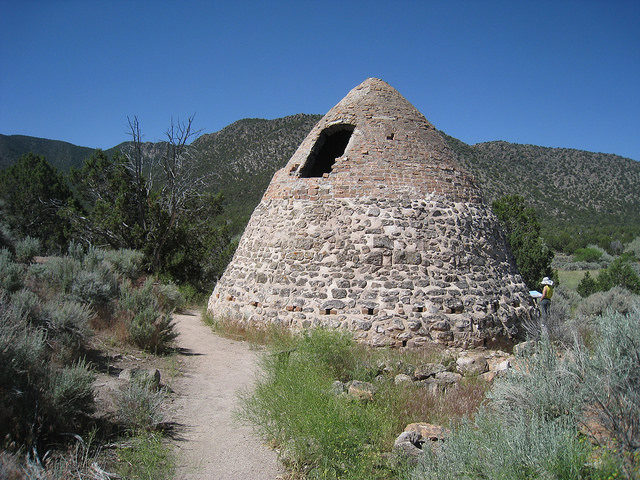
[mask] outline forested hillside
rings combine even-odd
[[[62,171],[68,171],[70,167],[81,165],[83,160],[90,156],[93,151],[92,148],[77,146],[67,142],[20,135],[4,135],[0,134],[0,169],[3,169],[15,163],[23,154],[31,152],[37,155],[44,156],[51,165]]]

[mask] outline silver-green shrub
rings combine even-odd
[[[82,269],[82,264],[77,260],[69,256],[63,257],[51,257],[43,266],[35,265],[30,268],[30,272],[36,279],[49,286],[49,288],[61,293],[69,293],[71,289],[74,279]]]
[[[517,480],[548,479],[579,480],[584,479],[588,470],[585,465],[590,451],[589,446],[579,440],[572,425],[562,421],[546,421],[534,415],[527,415],[520,411],[511,423],[506,423],[499,414],[483,408],[472,421],[465,421],[455,428],[453,434],[448,437],[436,455],[427,447],[420,463],[410,478],[414,480],[452,480],[456,479],[465,480],[487,479],[496,480]]]
[[[126,279],[121,286],[119,300],[119,305],[122,310],[126,310],[134,314],[138,313],[148,308],[155,310],[159,310],[159,304],[154,292],[154,283],[153,278],[149,277],[145,282],[142,287],[136,288]]]
[[[492,408],[499,412],[505,418],[514,421],[525,411],[543,420],[553,421],[560,418],[576,419],[581,413],[583,403],[580,395],[579,380],[568,363],[572,360],[567,355],[561,356],[556,346],[544,335],[536,345],[533,353],[517,358],[518,368],[510,369],[505,377],[498,379],[487,396],[491,401]]]
[[[640,302],[640,295],[635,294],[619,286],[616,286],[605,292],[597,292],[590,295],[578,304],[576,311],[577,315],[590,316],[601,316],[608,310],[624,314],[629,313],[634,305]]]
[[[167,351],[173,341],[178,335],[170,314],[164,314],[158,311],[150,308],[146,308],[133,316],[128,325],[128,330],[132,341],[141,348],[154,353],[161,353]]]
[[[46,319],[46,323],[48,334],[56,345],[60,359],[67,361],[77,359],[84,349],[92,332],[89,323],[93,314],[90,308],[86,305],[70,300],[53,300],[48,302],[44,305],[42,317]]]
[[[179,310],[185,306],[185,298],[177,286],[171,282],[167,284],[160,284],[156,286],[155,293],[161,309],[165,312],[170,313],[174,311]]]
[[[15,243],[15,247],[16,257],[17,261],[21,263],[28,263],[32,260],[34,256],[41,252],[42,248],[42,244],[39,239],[27,236],[23,239]]]
[[[140,251],[128,249],[121,249],[117,250],[111,250],[105,251],[104,256],[105,261],[110,265],[114,272],[125,278],[132,280],[137,279],[143,272],[144,254]]]
[[[86,250],[83,257],[82,262],[84,268],[88,270],[94,270],[101,266],[102,263],[105,259],[106,252],[100,248],[90,245]]]
[[[13,256],[9,250],[2,248],[0,251],[0,287],[10,292],[16,291],[22,288],[23,284],[23,270],[22,266],[14,262]]]
[[[72,280],[70,291],[71,295],[79,300],[93,306],[103,306],[118,296],[119,290],[119,285],[117,279],[104,263],[100,262],[96,263],[90,262],[84,265],[84,269],[77,273]],[[90,270],[85,268],[91,268]]]
[[[10,298],[11,307],[17,317],[21,317],[28,321],[32,325],[44,325],[41,314],[41,308],[42,306],[39,297],[33,292],[27,289],[23,289],[13,293]]]
[[[640,261],[640,237],[637,237],[625,246],[625,252],[629,252],[633,254],[638,261]]]
[[[126,428],[133,431],[144,430],[154,430],[164,419],[163,403],[165,398],[165,393],[161,390],[154,389],[152,385],[152,380],[145,376],[133,376],[127,388],[120,392],[116,399],[116,417]]]
[[[92,412],[94,408],[94,398],[93,383],[96,377],[89,369],[87,364],[82,360],[73,365],[57,370],[51,375],[49,389],[51,415],[55,422],[60,428],[71,427],[83,416]]]
[[[597,339],[590,348],[577,345],[574,354],[573,370],[580,381],[582,395],[586,400],[586,404],[595,409],[599,422],[624,450],[631,452],[640,451],[640,304],[636,304],[628,314],[622,314],[610,310],[595,319],[593,336]]]
[[[71,240],[68,247],[68,256],[75,260],[82,261],[84,254],[84,247],[79,243]]]

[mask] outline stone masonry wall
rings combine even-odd
[[[451,201],[437,194],[419,195],[411,190],[406,197],[382,198],[372,196],[349,198],[325,196],[321,202],[303,197],[280,198],[267,195],[256,209],[231,263],[211,296],[208,307],[213,314],[256,325],[274,323],[297,329],[321,326],[353,330],[356,338],[374,345],[419,346],[429,341],[465,347],[489,345],[519,334],[520,322],[529,316],[532,302],[505,246],[505,239],[492,212],[481,203]]]

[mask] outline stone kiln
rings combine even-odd
[[[276,173],[251,218],[233,258],[209,300],[208,309],[213,315],[258,326],[274,323],[297,329],[322,326],[352,330],[357,339],[376,345],[420,346],[430,341],[467,348],[505,342],[521,333],[520,323],[531,314],[532,302],[515,265],[495,216],[484,203],[471,177],[456,164],[454,155],[441,134],[404,97],[382,80],[370,78],[355,88],[317,123],[285,167]]]

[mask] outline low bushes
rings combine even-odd
[[[512,369],[506,377],[497,380],[489,395],[489,402],[472,421],[468,420],[456,426],[437,454],[427,450],[418,468],[409,476],[412,480],[429,479],[581,479],[636,478],[640,477],[640,459],[637,454],[640,444],[640,338],[640,310],[636,309],[626,315],[610,312],[593,320],[593,336],[599,338],[590,349],[578,342],[566,352],[559,350],[543,335],[534,352],[518,359],[519,367]],[[602,445],[595,449],[591,441]],[[611,448],[612,441],[618,450]]]
[[[33,257],[40,253],[42,249],[42,245],[40,240],[36,238],[28,237],[28,236],[21,240],[15,243],[15,253],[17,261],[21,263],[27,263],[31,261]]]
[[[23,270],[22,266],[14,262],[13,255],[9,250],[2,248],[0,251],[0,288],[1,288],[9,292],[13,292],[22,288],[23,284],[22,274]]]
[[[47,342],[47,336],[45,328],[33,326],[19,308],[12,307],[5,297],[0,303],[0,437],[7,441],[29,446],[37,443],[49,435],[72,429],[93,409],[93,393],[92,388],[93,376],[84,362],[79,362],[66,367],[56,367],[51,361],[52,351]]]
[[[156,353],[162,353],[167,351],[178,334],[175,330],[171,315],[176,305],[182,304],[183,300],[178,290],[171,286],[163,287],[155,286],[153,279],[149,278],[140,289],[133,288],[130,282],[125,282],[122,287],[120,297],[119,306],[121,310],[121,314],[130,341],[141,348]]]
[[[165,399],[165,393],[161,390],[154,388],[153,383],[153,379],[146,375],[134,375],[131,380],[127,388],[119,393],[116,403],[118,407],[116,416],[119,422],[127,428],[131,433],[135,434],[141,431],[151,431],[155,429],[163,422],[164,418],[163,403]]]

